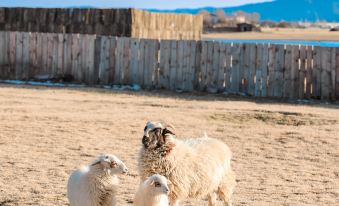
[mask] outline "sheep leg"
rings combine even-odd
[[[224,205],[227,206],[232,206],[231,197],[233,193],[233,190],[236,184],[235,174],[231,169],[226,175],[223,180],[221,184],[220,184],[218,189],[218,193],[220,197],[224,202]]]
[[[208,195],[209,206],[215,206],[216,204],[217,198],[217,194],[216,193],[212,193]]]

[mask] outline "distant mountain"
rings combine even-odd
[[[301,21],[305,20],[310,21],[325,20],[331,22],[339,22],[339,0],[278,0],[271,2],[260,3],[254,4],[249,4],[241,6],[236,7],[222,8],[226,13],[231,13],[236,11],[253,12],[258,12],[261,16],[261,20],[286,21]],[[192,9],[188,9],[166,10],[151,10],[149,11],[168,12],[184,13],[197,14],[201,10],[207,10],[212,12],[221,8],[216,8],[206,7],[208,8]]]

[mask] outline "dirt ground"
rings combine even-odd
[[[204,34],[202,38],[209,39],[241,39],[262,40],[292,40],[315,41],[339,41],[339,32],[331,32],[326,29],[300,29],[278,28],[263,28],[261,32],[241,32],[243,33],[236,32],[220,33],[216,33]]]
[[[36,87],[20,87],[0,85],[0,206],[25,205],[36,205],[45,206],[68,205],[66,195],[67,178],[74,169],[93,160],[99,154],[105,152],[114,154],[121,158],[130,169],[130,175],[121,177],[121,188],[118,195],[119,205],[131,205],[138,182],[136,160],[145,124],[149,120],[162,120],[174,124],[178,138],[202,136],[205,131],[212,137],[220,139],[229,145],[234,155],[232,165],[237,175],[237,185],[234,196],[234,205],[268,206],[307,205],[323,205],[330,206],[339,205],[339,105],[316,104],[306,105],[285,103],[274,101],[230,98],[219,95],[179,94],[164,92],[115,92],[97,89],[64,89]],[[188,200],[182,205],[207,205],[206,200]]]

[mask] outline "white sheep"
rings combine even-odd
[[[202,138],[182,140],[176,138],[170,127],[158,122],[148,122],[144,130],[144,135],[142,141],[143,145],[140,151],[138,165],[141,181],[145,180],[149,176],[153,174],[159,174],[165,176],[172,184],[171,190],[169,196],[170,204],[174,206],[178,205],[180,200],[191,198],[203,198],[208,196],[210,206],[216,205],[217,193],[226,206],[232,206],[231,197],[236,184],[235,179],[235,175],[231,168],[231,159],[232,155],[230,150],[226,144],[218,140],[210,138],[206,135]]]
[[[170,190],[169,189],[169,185],[166,177],[163,176],[158,174],[156,174],[149,177],[143,182],[141,183],[137,192],[134,199],[134,206],[167,206],[169,205],[168,194]]]
[[[93,161],[90,165],[84,166],[77,170],[73,172],[69,178],[67,188],[67,195],[70,205],[71,206],[116,206],[116,192],[119,181],[117,174],[126,174],[128,171],[128,169],[122,161],[113,155],[107,154],[103,154]]]

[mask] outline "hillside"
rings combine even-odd
[[[305,20],[310,21],[324,20],[332,22],[334,21],[339,22],[339,0],[275,0],[277,1],[254,4],[248,4],[243,6],[224,8],[222,8],[225,12],[230,13],[241,10],[247,12],[258,12],[261,16],[261,20],[288,21],[301,21]],[[189,9],[165,10],[152,10],[150,11],[167,12],[186,13],[197,14],[201,10],[214,11],[221,8],[216,8],[206,7],[208,8],[194,9]]]

